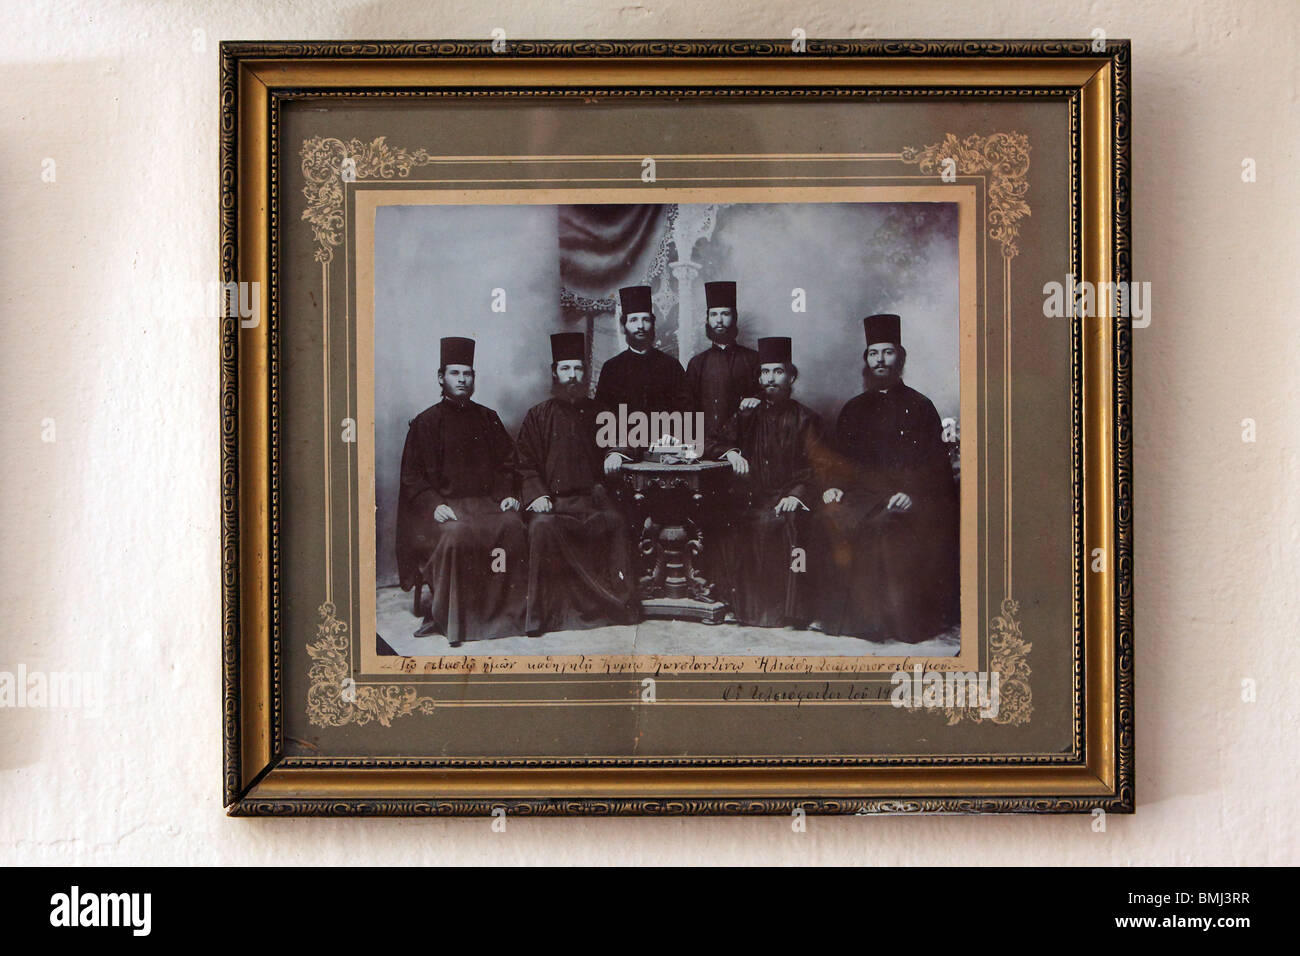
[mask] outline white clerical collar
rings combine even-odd
[[[645,350],[639,350],[629,345],[628,350],[638,355],[644,355],[648,354],[649,349]]]

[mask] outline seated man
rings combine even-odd
[[[901,382],[907,354],[901,343],[899,316],[875,315],[864,319],[867,348],[864,352],[864,391],[844,405],[837,422],[836,445],[843,465],[837,477],[829,478],[817,521],[827,560],[821,611],[822,626],[829,633],[916,644],[958,623],[958,503],[956,486],[937,411],[928,398]]]
[[[596,403],[587,397],[585,378],[585,341],[582,332],[551,335],[553,397],[529,409],[520,431],[518,445],[522,500],[527,502],[529,557],[526,628],[531,636],[545,631],[581,629],[635,622],[634,585],[629,534],[623,515],[601,483],[604,452],[596,443]]]
[[[514,445],[495,411],[471,401],[475,383],[473,339],[442,338],[438,378],[444,398],[411,421],[403,452],[397,519],[397,560],[403,591],[423,582],[430,588],[430,608],[415,636],[445,635],[453,648],[463,642],[523,634],[527,575],[527,543],[515,493]]]
[[[816,498],[815,467],[823,452],[820,418],[790,396],[798,371],[791,361],[791,339],[771,336],[758,340],[762,400],[758,408],[738,410],[721,439],[711,444],[709,455],[730,461],[736,478],[730,518],[714,537],[723,600],[729,600],[738,623],[769,627],[807,624],[810,611],[807,598],[807,517]]]

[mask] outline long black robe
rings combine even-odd
[[[717,559],[711,563],[722,591],[740,623],[768,627],[806,624],[810,616],[809,516],[820,496],[816,466],[826,455],[820,417],[795,400],[789,399],[738,412],[708,451],[717,458],[729,448],[737,448],[749,463],[749,474],[735,479],[728,517],[713,533]],[[778,502],[789,495],[799,499],[806,507],[780,514],[774,510]]]
[[[539,497],[550,496],[553,509],[547,513],[524,512],[528,530],[529,556],[526,626],[529,633],[589,628],[633,622],[634,579],[629,532],[622,513],[600,482],[605,451],[595,445],[597,404],[585,398],[572,403],[554,397],[531,408],[525,417],[518,437],[518,459],[524,509]]]
[[[639,353],[629,348],[607,360],[600,369],[595,399],[598,405],[617,414],[621,404],[630,412],[687,412],[691,407],[685,372],[678,360],[655,348]],[[633,460],[641,460],[646,448],[620,447],[615,449]]]
[[[724,438],[742,399],[748,397],[761,397],[762,391],[759,381],[760,364],[757,351],[732,342],[725,349],[715,344],[692,357],[687,365],[686,377],[692,411],[703,411],[706,448]],[[706,509],[701,519],[706,538],[716,537],[733,518],[728,501]],[[716,580],[725,575],[726,570],[715,562],[714,548],[706,547],[696,559],[696,566],[708,578]]]
[[[515,495],[515,447],[495,411],[472,401],[459,403],[444,399],[411,420],[403,453],[397,520],[397,561],[403,591],[422,581],[430,590],[429,610],[418,634],[442,632],[452,644],[524,633],[528,551],[524,526],[517,512],[500,510],[500,501]],[[433,514],[441,503],[450,506],[459,519],[438,524]],[[503,557],[495,549],[504,551],[505,571],[495,571]]]
[[[752,349],[733,343],[724,348],[715,344],[691,358],[687,366],[686,373],[692,411],[704,411],[705,437],[707,441],[722,433],[739,407],[741,400],[748,397],[761,397],[762,391],[759,382],[760,363],[758,353]]]
[[[939,415],[930,400],[901,382],[886,391],[868,390],[845,403],[837,422],[835,442],[843,467],[826,481],[844,491],[843,501],[820,508],[816,519],[825,560],[820,616],[827,632],[914,643],[931,638],[957,622],[959,582],[957,490]],[[891,512],[886,507],[894,493],[907,493],[913,504],[907,512]]]

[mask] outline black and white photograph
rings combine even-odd
[[[955,932],[930,893],[893,893],[886,936],[1089,938],[1173,928],[1228,942],[1278,919],[1279,881],[1254,871],[1300,864],[1295,718],[1300,694],[1300,269],[1300,1],[1258,0],[789,3],[143,0],[27,0],[0,5],[4,263],[0,669],[0,865],[20,876],[0,907],[10,937],[190,941],[235,921],[240,946],[266,922],[300,951],[429,940],[428,921],[354,902],[366,877],[471,867],[856,867],[946,880],[979,924]]]
[[[380,205],[374,219],[374,546],[376,653],[381,657],[600,655],[956,656],[961,648],[962,357],[958,202],[718,202],[714,203]]]

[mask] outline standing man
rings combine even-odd
[[[844,405],[837,422],[836,445],[843,464],[825,492],[818,520],[826,550],[826,585],[821,620],[828,633],[850,634],[880,641],[921,642],[958,623],[958,497],[939,416],[931,400],[902,382],[907,354],[901,343],[899,315],[881,314],[865,318],[864,391]]]
[[[738,324],[736,285],[734,281],[705,282],[706,310],[705,332],[711,343],[710,347],[691,358],[686,371],[692,409],[704,411],[706,441],[721,433],[739,409],[754,409],[760,404],[761,394],[759,383],[759,356],[756,350],[737,344]]]
[[[605,362],[601,369],[595,399],[598,405],[617,414],[624,405],[628,413],[687,412],[690,404],[685,372],[680,362],[655,347],[655,319],[650,286],[634,286],[619,289],[621,311],[620,322],[628,348]],[[617,471],[624,459],[640,459],[645,449],[621,448],[606,455],[603,466],[606,475]]]
[[[810,613],[807,597],[807,522],[817,494],[816,473],[826,460],[819,417],[790,396],[799,372],[792,362],[790,338],[770,337],[758,340],[759,381],[763,396],[757,407],[737,410],[723,436],[710,446],[710,455],[730,461],[736,478],[732,520],[717,530],[717,553],[723,588],[738,623],[768,627],[807,625]]]
[[[402,590],[424,583],[430,590],[429,610],[415,637],[444,634],[451,644],[524,633],[527,544],[515,489],[515,448],[496,412],[471,400],[475,385],[474,340],[465,338],[442,338],[438,378],[443,398],[411,421],[403,452],[397,519],[397,559]]]
[[[583,333],[552,334],[552,397],[529,410],[520,429],[518,446],[522,501],[526,502],[529,551],[526,628],[531,636],[547,631],[583,629],[633,622],[634,583],[629,536],[623,516],[601,483],[604,452],[595,444],[597,404],[586,396],[585,341]]]

